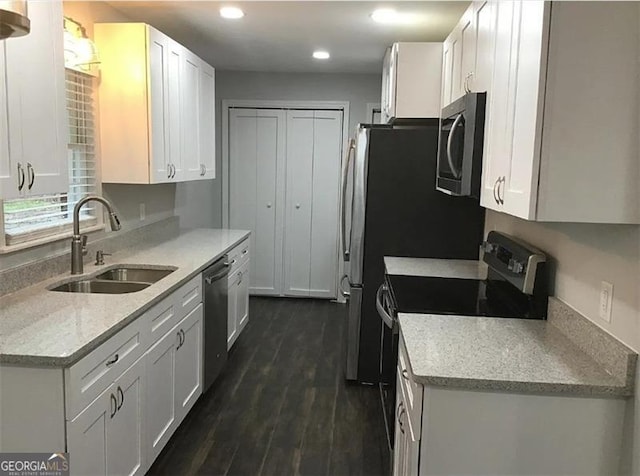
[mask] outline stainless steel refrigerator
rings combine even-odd
[[[375,306],[375,293],[384,279],[383,256],[400,256],[469,259],[478,259],[484,228],[484,210],[475,199],[463,197],[453,197],[437,191],[435,185],[439,125],[437,119],[428,119],[410,126],[359,125],[346,161],[343,178],[342,234],[346,274],[342,281],[349,307],[345,347],[345,375],[347,379],[367,383],[384,383],[381,376],[390,374],[381,370],[381,352],[391,352],[391,344],[383,341],[388,338],[382,333],[382,323]]]

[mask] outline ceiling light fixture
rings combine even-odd
[[[222,7],[220,10],[220,14],[223,18],[228,19],[239,19],[243,17],[244,17],[244,13],[240,8],[234,7]]]
[[[394,9],[386,8],[382,8],[374,11],[371,15],[371,17],[375,22],[383,24],[411,24],[416,23],[420,20],[420,16],[412,13],[400,13]]]
[[[313,58],[318,59],[324,60],[330,58],[330,56],[329,52],[321,50],[318,50],[313,52]]]

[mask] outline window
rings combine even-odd
[[[99,185],[96,172],[94,94],[94,78],[87,74],[66,68],[66,96],[69,128],[68,145],[69,171],[69,190],[63,193],[10,200],[5,201],[3,205],[5,245],[9,247],[71,232],[74,205],[84,195],[98,192]],[[96,211],[95,204],[88,203],[81,211],[81,220],[84,227],[100,224],[101,217]]]

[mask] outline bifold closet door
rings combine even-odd
[[[279,177],[284,177],[285,137],[286,115],[284,110],[254,109],[230,109],[229,144],[230,210],[230,228],[252,230],[252,256],[250,262],[250,290],[252,294],[277,295],[282,294],[282,274],[283,258],[282,253],[284,194],[284,185]]]
[[[339,197],[343,113],[339,111],[323,111],[289,110],[287,114],[286,190],[285,238],[285,285],[284,294],[292,296],[305,296],[331,298],[336,298]]]

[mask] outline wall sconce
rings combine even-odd
[[[97,48],[92,40],[87,36],[85,28],[78,22],[69,17],[64,17],[64,51],[65,67],[95,76],[97,76],[97,66],[100,62],[98,58]]]

